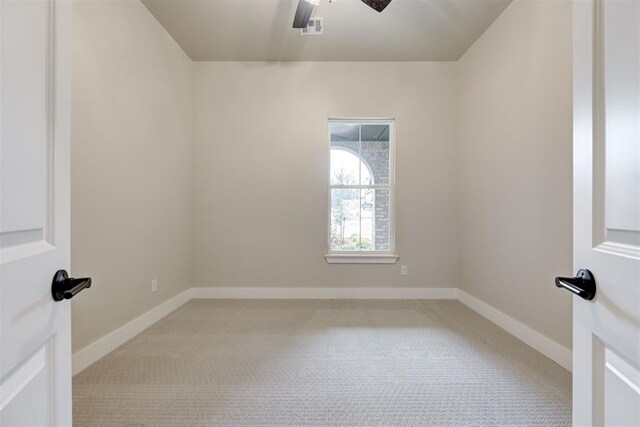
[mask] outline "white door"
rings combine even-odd
[[[69,107],[71,3],[67,1],[53,0],[0,0],[0,426],[43,426],[71,424],[71,378],[70,311],[69,301],[54,302],[51,291],[52,278],[57,270],[69,267],[69,192]]]
[[[573,425],[640,426],[640,0],[575,0],[574,5],[574,267],[591,270],[597,285],[595,297],[591,302],[575,295],[573,307]]]

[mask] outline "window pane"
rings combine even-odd
[[[357,123],[351,123],[335,122],[330,124],[331,139],[330,180],[331,185],[357,185],[360,181],[360,161],[359,157],[360,147],[360,125]]]
[[[362,135],[361,137],[362,141],[384,141],[388,142],[389,140],[390,132],[389,125],[385,124],[363,124],[361,129]]]
[[[373,235],[373,250],[382,251],[387,251],[391,249],[390,238],[391,219],[390,210],[391,204],[390,193],[388,189],[373,189],[373,195],[366,197],[372,197],[373,201],[372,222],[371,226]],[[363,221],[363,229],[364,227],[364,219]]]
[[[353,141],[358,142],[360,138],[360,127],[359,123],[332,122],[330,123],[331,143],[336,142]]]
[[[360,243],[359,239],[360,231],[360,190],[352,189],[331,189],[331,228],[330,249],[338,251],[358,250]]]
[[[357,154],[357,147],[355,152],[342,148],[332,148],[330,151],[330,185],[357,185],[359,181],[361,162]],[[358,144],[356,141],[356,147]]]
[[[360,215],[361,219],[360,234],[360,246],[361,250],[375,250],[374,243],[374,232],[375,200],[375,189],[361,189],[361,211]]]
[[[361,185],[386,184],[390,184],[389,175],[389,164],[390,160],[389,151],[389,138],[390,130],[389,125],[362,125],[362,138],[360,150],[360,156],[364,164],[369,168],[371,177],[367,177],[363,174],[360,181]]]

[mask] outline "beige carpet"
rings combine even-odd
[[[108,426],[127,425],[166,426],[217,425],[272,426],[471,425],[571,425],[571,374],[456,301],[287,301],[193,300],[73,378],[75,426]]]

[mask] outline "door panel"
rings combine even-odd
[[[615,353],[605,348],[604,349],[604,415],[605,425],[616,426],[640,426],[640,371],[635,368]]]
[[[69,55],[71,3],[65,0],[0,0],[0,417],[1,425],[71,425],[71,383],[70,310],[69,301],[54,302],[51,295],[51,281],[57,269],[69,268]]]
[[[581,0],[574,3],[574,268],[589,268],[598,282],[594,301],[586,301],[574,296],[574,333],[573,358],[574,425],[635,425],[640,395],[637,378],[640,371],[640,3],[635,0]]]
[[[4,233],[28,230],[43,230],[45,225],[46,192],[45,185],[45,157],[51,143],[50,128],[47,118],[50,108],[47,101],[49,65],[48,30],[49,3],[41,1],[25,2],[3,1],[2,12],[3,43],[2,48],[2,145],[1,161],[2,203],[0,214],[0,232]],[[30,233],[37,238],[38,234]]]
[[[40,349],[3,383],[2,391],[0,397],[0,426],[46,426],[53,425],[51,402],[47,395],[49,376],[47,358],[47,346]]]
[[[605,213],[606,240],[640,247],[640,215],[638,211],[640,204],[640,156],[631,154],[637,153],[640,139],[640,73],[640,62],[638,56],[640,33],[639,21],[640,13],[640,2],[632,1],[611,0],[602,5],[602,24],[604,52],[603,59],[605,138]]]

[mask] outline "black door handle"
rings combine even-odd
[[[64,299],[70,299],[85,288],[91,287],[91,278],[70,278],[65,270],[58,270],[54,276],[51,289],[53,298],[56,301],[61,301]]]
[[[566,289],[586,300],[591,300],[595,297],[596,291],[596,282],[591,272],[586,269],[580,269],[577,273],[576,277],[571,278],[561,277],[556,277],[555,282],[556,286]]]

